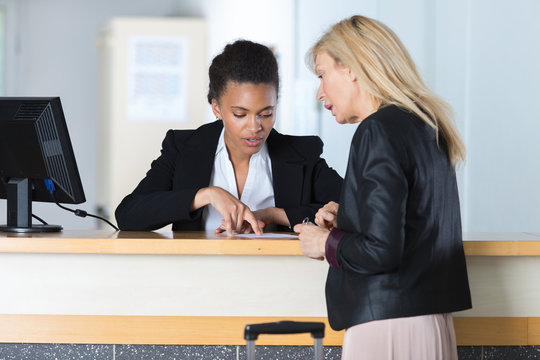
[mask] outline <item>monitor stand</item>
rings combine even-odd
[[[50,225],[32,224],[31,184],[28,178],[11,178],[6,185],[7,203],[7,225],[0,225],[0,232],[34,233],[37,232],[58,232],[62,231],[62,227],[58,225]]]

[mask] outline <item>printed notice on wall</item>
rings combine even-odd
[[[186,122],[188,114],[187,103],[188,92],[189,56],[189,39],[185,37],[145,36],[130,37],[128,42],[127,81],[127,107],[126,111],[127,119],[131,121],[158,122]]]

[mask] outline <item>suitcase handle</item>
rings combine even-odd
[[[307,333],[307,332],[311,333],[312,337],[316,339],[320,339],[324,338],[324,334],[325,324],[321,322],[307,322],[285,321],[280,321],[276,322],[245,325],[244,338],[246,340],[257,340],[259,334],[284,334]]]

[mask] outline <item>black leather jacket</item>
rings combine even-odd
[[[327,257],[335,259],[329,270],[326,286],[326,294],[329,320],[333,329],[339,330],[373,320],[452,312],[471,308],[471,301],[463,246],[458,194],[455,171],[448,159],[446,147],[441,134],[438,146],[434,130],[417,117],[393,105],[378,110],[359,125],[352,140],[347,170],[343,185],[338,216],[338,229],[332,232],[329,239],[334,236],[335,253],[329,255],[327,246]]]

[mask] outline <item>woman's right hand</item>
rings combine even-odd
[[[331,201],[318,210],[315,216],[315,223],[319,226],[331,230],[337,226],[337,215],[339,207],[338,203]]]
[[[234,230],[241,233],[244,221],[248,222],[256,235],[262,235],[262,231],[256,218],[252,211],[243,203],[227,191],[219,187],[213,186],[200,189],[196,194],[191,206],[192,211],[209,204],[218,212],[223,216],[222,226],[216,230],[216,234],[220,232],[222,227],[231,236]]]

